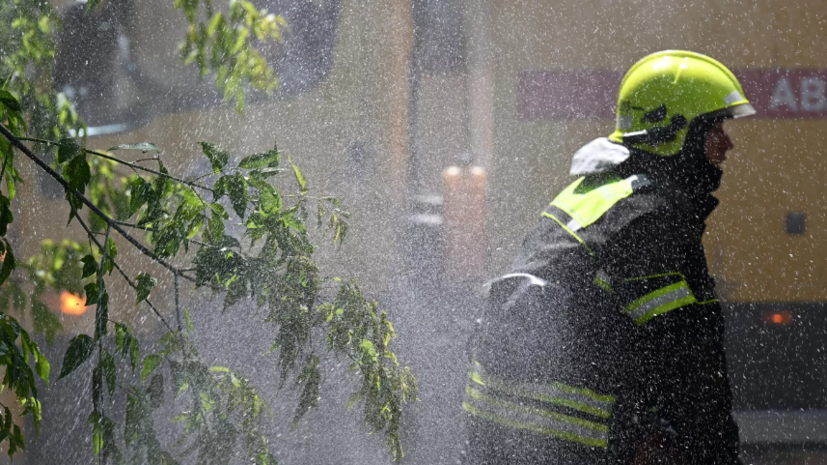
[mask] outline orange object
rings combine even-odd
[[[62,313],[69,315],[81,315],[85,313],[87,309],[85,305],[85,299],[78,295],[67,291],[63,291],[60,296],[60,309]]]
[[[477,166],[464,168],[452,166],[446,169],[443,174],[445,210],[444,214],[446,241],[446,260],[445,267],[450,277],[458,279],[473,279],[484,278],[486,274],[487,244],[486,227],[486,217],[487,213],[486,200],[487,179],[485,169]]]
[[[783,311],[779,312],[775,312],[767,314],[765,318],[770,322],[774,324],[781,325],[788,325],[792,323],[792,316],[791,312],[787,311]]]

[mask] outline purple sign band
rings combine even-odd
[[[616,94],[624,73],[620,71],[602,70],[544,71],[527,70],[520,73],[519,82],[518,110],[523,119],[532,120],[557,119],[613,119],[615,114]],[[757,117],[782,119],[803,118],[827,118],[827,69],[751,69],[734,71],[743,86],[745,94],[757,111]]]

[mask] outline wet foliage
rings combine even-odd
[[[0,364],[6,369],[2,387],[12,389],[37,428],[41,419],[35,374],[48,384],[51,366],[29,333],[41,334],[50,342],[63,329],[44,301],[46,292],[66,292],[85,299],[84,306],[94,307],[94,331],[71,338],[57,380],[74,374],[81,366],[92,364],[91,414],[87,418],[95,454],[102,463],[174,464],[191,457],[202,463],[230,463],[241,460],[259,464],[277,463],[260,428],[272,415],[262,394],[238,370],[206,364],[189,334],[194,328],[180,289],[184,285],[222,296],[224,311],[241,304],[267,308],[266,321],[273,329],[271,352],[276,359],[281,385],[292,380],[300,392],[292,423],[296,424],[319,400],[320,360],[331,355],[350,359],[350,373],[360,381],[348,404],[362,403],[364,419],[373,432],[383,432],[393,456],[402,456],[399,428],[404,401],[416,398],[416,382],[409,369],[401,367],[389,343],[396,333],[386,315],[353,281],[325,275],[313,257],[317,249],[308,232],[308,222],[324,229],[333,245],[346,240],[349,215],[334,196],[314,197],[302,170],[288,158],[286,164],[278,148],[236,159],[218,144],[202,141],[201,148],[213,171],[206,177],[188,180],[171,173],[164,163],[163,150],[151,143],[121,144],[104,151],[87,148],[83,126],[65,98],[39,83],[48,79],[54,49],[52,34],[60,25],[49,4],[14,1],[0,5],[1,64],[0,115],[0,182],[6,181],[6,193],[0,193],[0,286]],[[276,77],[252,45],[253,40],[278,39],[283,20],[255,9],[250,2],[231,0],[223,12],[215,12],[210,1],[175,1],[191,25],[180,50],[185,61],[198,64],[202,74],[215,73],[218,87],[241,109],[247,89],[272,90]],[[57,237],[43,243],[40,253],[21,263],[5,236],[14,225],[11,205],[16,201],[16,183],[23,181],[16,167],[15,154],[21,154],[64,188],[68,223],[80,226],[86,237],[83,243]],[[126,285],[134,292],[136,306],[159,320],[167,331],[152,347],[142,347],[132,327],[112,317],[119,313],[110,307],[110,292],[122,292]],[[115,235],[163,269],[163,277],[121,267]],[[1,406],[0,436],[10,457],[25,446],[22,430],[12,420],[10,407]],[[151,301],[159,281],[174,281],[174,316],[166,315]],[[171,421],[183,425],[176,440],[159,439],[155,410],[176,411]],[[132,163],[115,155],[125,150],[140,151],[150,157]],[[111,403],[119,393],[127,397],[123,415]],[[242,224],[242,234],[228,234],[228,224]],[[311,335],[322,333],[327,344],[312,344]],[[134,175],[116,175],[117,166],[132,168]],[[21,324],[27,313],[33,324],[27,330]],[[89,1],[87,9],[101,8],[104,2]],[[38,153],[54,156],[50,165]],[[56,232],[64,219],[54,219]]]

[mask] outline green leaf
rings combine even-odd
[[[11,245],[8,241],[4,239],[5,245],[4,249],[4,254],[2,258],[2,266],[0,266],[0,284],[4,284],[16,266],[15,259],[12,249]]]
[[[147,390],[151,408],[156,409],[162,406],[164,402],[164,394],[163,375],[159,373],[152,377]]]
[[[13,176],[7,174],[5,177],[7,187],[7,191],[10,199],[14,199],[16,195],[16,184],[15,180]]]
[[[200,142],[203,152],[208,158],[212,166],[214,174],[220,173],[227,164],[229,159],[229,153],[217,146],[213,144],[205,142]]]
[[[247,192],[247,180],[240,174],[236,174],[229,179],[227,183],[227,192],[231,202],[233,209],[240,218],[243,219],[245,214],[248,199]]]
[[[141,380],[142,382],[159,366],[163,359],[160,355],[153,354],[144,358],[142,371],[141,372]]]
[[[116,341],[116,350],[122,352],[126,346],[126,343],[129,337],[130,337],[128,328],[121,323],[115,323]]]
[[[274,187],[264,180],[251,177],[249,181],[250,185],[256,189],[259,193],[259,198],[261,206],[264,212],[271,213],[280,211],[282,206],[281,199]]]
[[[138,364],[140,359],[140,354],[139,343],[137,339],[133,337],[130,337],[129,349],[130,357],[130,362],[132,370],[134,371]]]
[[[8,109],[15,112],[21,112],[22,109],[18,100],[16,97],[6,90],[0,90],[0,102]]]
[[[86,254],[81,260],[83,264],[82,275],[82,280],[97,273],[98,269],[98,264],[94,257],[90,254]]]
[[[290,163],[293,169],[295,176],[300,188],[301,192],[303,193],[307,192],[306,184],[306,180],[303,174],[297,165],[291,162]]]
[[[10,224],[13,222],[13,214],[10,208],[10,199],[0,193],[0,237],[5,236],[7,232],[8,226]]]
[[[245,169],[254,169],[267,167],[272,168],[278,167],[279,161],[279,154],[275,151],[267,151],[269,152],[254,154],[246,157],[239,162],[239,167]]]
[[[220,244],[223,240],[225,229],[224,219],[220,213],[213,211],[208,223],[207,231],[207,235],[210,243],[215,244]]]
[[[104,265],[104,273],[111,274],[114,268],[114,264],[117,257],[117,247],[113,239],[109,238],[107,245],[107,259]]]
[[[184,309],[184,315],[186,323],[186,329],[188,333],[193,331],[193,323],[191,319],[190,315],[187,309]]]
[[[168,362],[171,377],[172,387],[174,397],[177,397],[182,387],[187,381],[187,377],[184,369],[181,363],[177,362],[171,359]]]
[[[153,191],[150,184],[140,177],[136,177],[131,180],[129,184],[130,200],[128,213],[128,217],[130,217],[139,211],[142,206],[148,202]]]
[[[127,403],[124,424],[124,440],[127,446],[139,438],[138,437],[143,408],[138,398],[128,393],[127,398]]]
[[[266,167],[264,168],[260,168],[252,170],[248,172],[251,177],[262,179],[266,179],[270,177],[274,176],[282,172],[284,170],[280,168],[272,168]]]
[[[104,446],[103,431],[101,420],[101,415],[98,411],[93,411],[88,418],[87,423],[92,425],[93,433],[93,448],[96,457],[100,453]]]
[[[63,169],[63,176],[65,177],[69,184],[70,189],[77,190],[80,194],[84,193],[91,179],[91,170],[84,156],[79,156],[72,159]]]
[[[48,385],[49,381],[51,367],[49,362],[45,355],[38,351],[38,355],[36,357],[35,371]]]
[[[213,187],[213,202],[217,202],[219,200],[225,195],[227,194],[227,188],[228,182],[231,177],[232,176],[226,175],[220,177],[215,183]],[[218,205],[214,203],[213,205]]]
[[[136,277],[137,285],[137,294],[136,305],[142,301],[146,300],[150,294],[151,290],[157,285],[157,281],[158,280],[146,273],[141,273]]]
[[[61,163],[71,160],[82,154],[83,149],[74,138],[64,138],[59,141],[58,150],[58,162]]]
[[[248,296],[247,281],[242,278],[233,281],[230,285],[223,304],[223,311],[229,308],[239,301]]]
[[[122,144],[109,148],[108,151],[122,150],[139,150],[143,153],[146,153],[150,151],[155,151],[160,153],[160,149],[157,148],[153,143],[147,142],[140,142],[142,143],[128,144]]]
[[[100,8],[105,0],[89,0],[86,4],[86,8],[87,12],[91,12],[92,11]]]
[[[86,299],[85,306],[89,306],[97,304],[99,300],[99,294],[97,284],[96,282],[90,282],[84,286],[85,296],[86,294]]]
[[[221,12],[215,13],[210,21],[206,32],[209,37],[212,37],[215,33],[219,25],[223,23],[223,16]]]
[[[63,362],[60,374],[58,380],[63,378],[71,373],[89,359],[94,349],[94,340],[86,334],[80,334],[71,339],[69,346],[64,356]]]
[[[114,395],[116,384],[116,370],[114,358],[106,349],[101,349],[101,363],[109,394],[111,400]]]
[[[307,412],[311,408],[319,406],[318,405],[321,376],[318,365],[320,361],[316,355],[311,355],[307,357],[305,365],[296,380],[296,385],[304,385],[301,392],[292,423],[292,427],[295,427],[298,422]]]

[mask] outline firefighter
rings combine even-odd
[[[724,357],[722,312],[706,263],[702,241],[706,218],[719,203],[712,195],[721,182],[722,164],[733,145],[723,127],[724,120],[755,114],[736,77],[725,66],[710,57],[686,51],[663,51],[643,58],[628,71],[619,88],[615,133],[585,145],[574,155],[570,174],[578,178],[560,193],[540,215],[538,225],[528,234],[511,272],[489,283],[484,312],[471,343],[471,362],[463,405],[466,412],[468,437],[465,449],[467,464],[531,464],[649,463],[738,464],[739,434],[731,415],[731,396]]]

